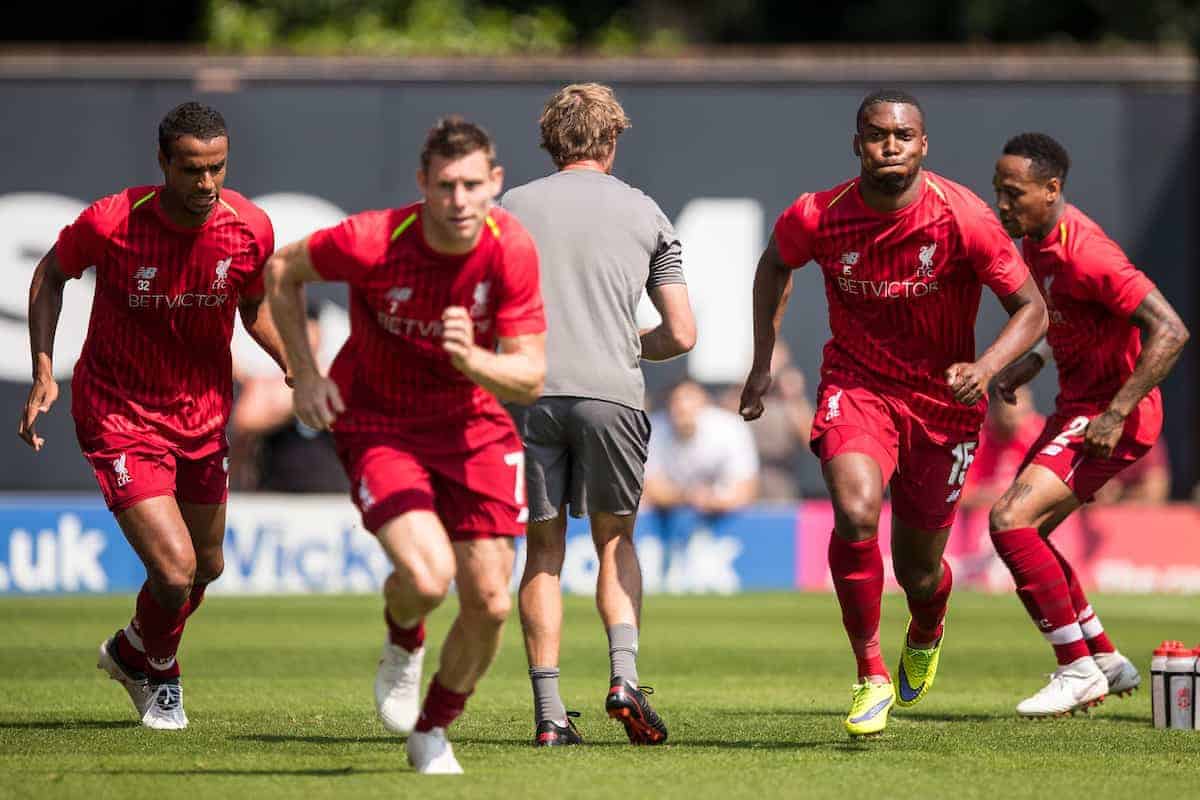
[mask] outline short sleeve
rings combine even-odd
[[[972,196],[964,201],[958,215],[959,230],[961,238],[963,256],[984,285],[999,297],[1007,297],[1020,289],[1029,277],[1028,268],[1018,252],[1015,245],[992,211],[977,197]]]
[[[649,289],[668,284],[686,284],[683,271],[682,246],[678,236],[671,222],[656,204],[650,201],[654,214],[656,248],[651,257],[648,276],[645,289]]]
[[[775,224],[773,234],[782,261],[793,268],[801,268],[813,259],[813,235],[816,226],[815,197],[811,194],[803,194],[780,215]]]
[[[121,195],[114,195],[97,201],[80,213],[76,220],[60,232],[55,249],[55,256],[61,272],[69,278],[79,278],[87,268],[94,266],[103,254],[106,240],[112,228],[114,215],[118,213],[121,202]]]
[[[240,292],[241,297],[260,298],[264,293],[264,268],[266,262],[274,252],[275,243],[273,226],[267,214],[260,209],[255,208],[255,213],[247,214],[247,225],[253,238],[256,253],[254,267]]]
[[[532,238],[511,216],[506,222],[501,237],[502,264],[498,274],[499,290],[498,305],[496,313],[496,334],[501,337],[513,337],[525,334],[541,333],[547,331],[542,297],[540,291],[540,281],[538,255]]]
[[[379,263],[385,253],[390,240],[385,214],[374,212],[366,212],[349,217],[337,225],[317,231],[309,237],[308,246],[310,257],[315,270],[324,279],[330,281],[342,281],[352,284]]]
[[[1088,299],[1101,304],[1119,317],[1128,318],[1155,287],[1154,283],[1131,263],[1118,245],[1106,237],[1092,237],[1080,242],[1070,260],[1076,272],[1077,283]]]

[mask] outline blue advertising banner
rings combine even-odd
[[[361,529],[357,512],[344,496],[241,495],[232,497],[228,509],[224,575],[213,585],[213,592],[235,594],[377,592],[390,570],[386,557],[370,535]],[[636,540],[647,593],[737,592],[747,590],[786,589],[796,586],[796,509],[782,507],[758,509],[739,514],[707,517],[688,511],[643,514],[638,521]],[[99,499],[80,496],[31,496],[0,499],[0,594],[135,592],[144,579],[144,570],[114,520]],[[592,594],[598,566],[586,520],[570,520],[562,580],[565,592]],[[525,542],[518,540],[514,587],[524,565]]]

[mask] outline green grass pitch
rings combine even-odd
[[[954,597],[937,687],[915,710],[895,711],[886,734],[869,742],[851,742],[842,730],[853,666],[832,595],[755,594],[732,597],[649,597],[646,607],[639,668],[670,728],[670,745],[658,748],[629,747],[619,725],[603,716],[608,660],[604,635],[589,601],[573,597],[567,604],[562,686],[568,707],[580,710],[585,747],[555,750],[532,749],[531,701],[516,619],[511,620],[501,655],[451,734],[465,777],[422,777],[406,768],[401,740],[388,735],[374,717],[371,686],[382,629],[380,598],[368,597],[210,598],[189,628],[182,652],[190,729],[179,734],[140,729],[122,690],[94,667],[96,645],[129,616],[132,597],[0,599],[0,797],[157,798],[496,797],[559,796],[569,798],[955,797],[1150,797],[1169,791],[1193,797],[1200,789],[1200,733],[1155,731],[1150,727],[1148,687],[1129,699],[1111,698],[1089,717],[1030,723],[1014,718],[1014,703],[1040,687],[1053,659],[1014,597],[959,594]],[[1146,671],[1151,648],[1162,638],[1198,638],[1197,601],[1191,597],[1107,597],[1095,603],[1114,640]],[[886,598],[883,635],[890,662],[894,660],[906,614],[901,597]],[[429,675],[452,612],[453,600],[431,619]]]

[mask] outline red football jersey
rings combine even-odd
[[[923,169],[918,198],[901,210],[882,214],[863,203],[856,178],[827,191],[802,195],[777,220],[773,233],[782,260],[796,269],[816,260],[824,273],[832,336],[824,348],[822,379],[856,383],[903,398],[935,441],[947,442],[976,434],[986,411],[986,399],[971,408],[956,403],[943,375],[951,363],[975,361],[974,329],[983,283],[1002,298],[1018,290],[1029,275],[1012,242],[988,206],[966,188]]]
[[[1024,239],[1023,251],[1045,298],[1050,317],[1047,338],[1057,364],[1060,392],[1056,402],[1060,414],[1090,416],[1103,412],[1132,373],[1141,351],[1140,330],[1128,319],[1155,286],[1149,278],[1131,264],[1119,246],[1108,237],[1098,225],[1075,207],[1067,204],[1058,225],[1040,242]],[[1157,386],[1143,398],[1125,423],[1125,434],[1144,444],[1152,444],[1162,428],[1162,397]]]
[[[88,332],[72,381],[72,410],[81,439],[115,432],[161,438],[190,457],[199,457],[221,446],[232,400],[231,338],[238,298],[263,295],[262,266],[274,249],[274,234],[267,215],[239,194],[226,188],[205,225],[189,229],[172,223],[160,206],[161,187],[141,186],[96,201],[59,234],[55,257],[65,275],[77,277],[90,267],[96,268],[96,287]]]
[[[314,268],[324,279],[349,283],[351,334],[330,368],[330,377],[337,383],[348,410],[335,421],[338,432],[402,432],[409,428],[460,424],[470,417],[508,418],[496,398],[455,369],[442,345],[442,315],[447,306],[467,307],[473,320],[476,345],[492,351],[498,338],[545,332],[546,326],[540,290],[537,253],[532,239],[516,218],[499,208],[492,208],[477,246],[467,254],[449,255],[436,252],[424,240],[420,202],[402,208],[362,212],[310,236],[309,249]]]

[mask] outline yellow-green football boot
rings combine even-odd
[[[844,723],[846,731],[852,736],[866,736],[881,733],[886,726],[889,712],[895,700],[895,691],[892,683],[876,684],[864,679],[861,683],[855,684],[852,688],[853,693],[851,706]]]
[[[919,649],[908,646],[907,627],[897,672],[896,693],[896,703],[901,707],[912,707],[924,698],[932,686],[936,677],[944,635],[929,649]]]

